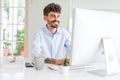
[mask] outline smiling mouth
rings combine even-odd
[[[55,20],[51,22],[54,23],[56,22],[61,23],[59,21]]]

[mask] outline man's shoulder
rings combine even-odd
[[[68,30],[64,29],[65,28],[60,28],[61,32],[65,34],[69,34]]]
[[[60,33],[62,36],[63,38],[63,36],[66,37],[70,37],[70,35],[69,31],[68,31],[64,28],[60,28]]]
[[[45,29],[42,27],[37,29],[36,28],[35,33],[40,33]]]

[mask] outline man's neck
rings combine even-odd
[[[53,34],[55,34],[57,32],[57,28],[53,28],[49,26],[47,26],[47,29]]]

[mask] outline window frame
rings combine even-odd
[[[26,21],[24,22],[24,41],[23,42],[24,42],[24,54],[26,56],[27,55],[27,44],[26,43],[27,42],[27,38],[26,38],[28,33],[28,31],[27,31],[27,26],[28,26],[28,0],[25,0],[25,7],[24,7],[24,10],[25,10],[24,20]],[[1,21],[1,16],[2,15],[1,12],[2,12],[2,8],[4,8],[4,6],[2,6],[2,0],[0,0],[0,26],[4,25],[1,23],[2,21]],[[0,49],[2,50],[1,52],[2,52],[0,55],[0,56],[3,56],[3,48],[2,48],[1,41],[5,41],[0,38]],[[16,41],[13,41],[13,37],[12,40],[11,39],[12,43],[17,41],[17,40]],[[0,36],[2,36],[2,33],[0,32]],[[14,25],[14,23],[12,23],[12,26]],[[0,28],[0,31],[2,30],[2,28]],[[16,7],[16,8],[19,8],[19,7]],[[12,27],[12,30],[14,27]],[[12,46],[12,49],[13,49],[13,46]],[[14,7],[13,8],[14,8]],[[13,34],[13,33],[12,33]],[[13,45],[13,44],[12,44]]]

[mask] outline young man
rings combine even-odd
[[[44,9],[43,11],[44,17],[44,21],[45,19],[46,23],[45,27],[41,28],[35,32],[33,39],[32,48],[32,55],[34,56],[35,54],[39,54],[43,55],[46,59],[45,58],[45,62],[59,65],[60,64],[62,63],[62,59],[64,58],[63,55],[63,48],[67,49],[66,50],[67,55],[71,54],[70,53],[70,36],[68,32],[66,30],[59,28],[60,21],[61,7],[59,4],[51,3],[52,4],[48,4]]]

